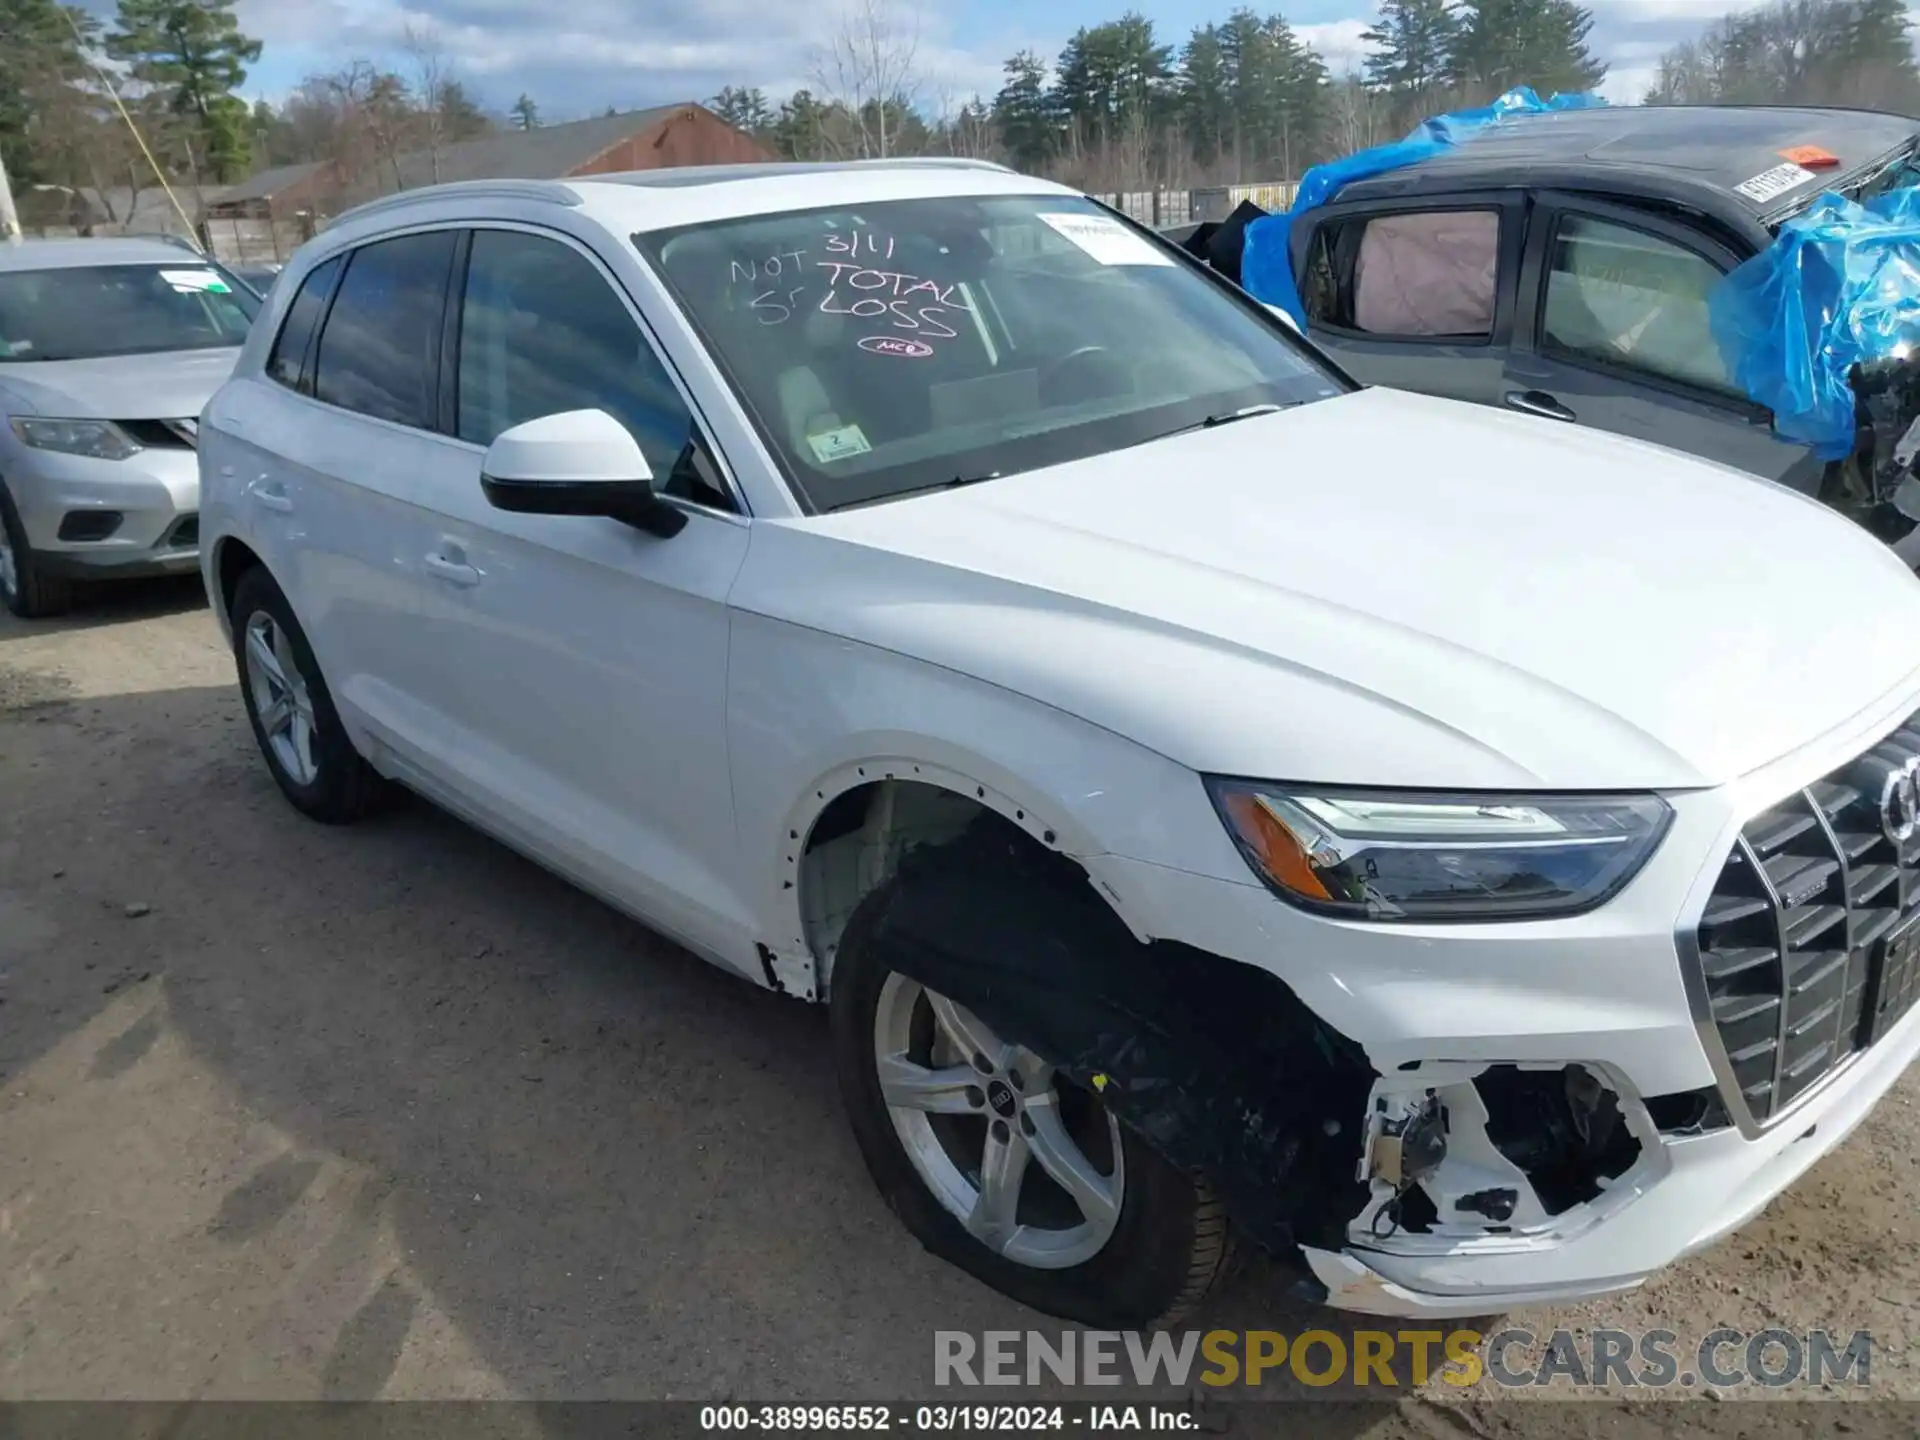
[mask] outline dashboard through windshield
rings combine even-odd
[[[1086,458],[1259,407],[1285,407],[1342,393],[1349,387],[1260,306],[1184,261],[1173,249],[1082,198],[1062,196],[979,196],[891,201],[858,207],[763,215],[635,236],[726,371],[794,486],[815,510],[829,510]]]
[[[241,346],[260,307],[259,296],[198,256],[183,255],[181,261],[0,271],[0,363],[47,362]]]

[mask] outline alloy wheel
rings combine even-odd
[[[246,621],[244,646],[249,694],[268,747],[276,763],[297,786],[311,786],[318,777],[317,728],[309,684],[300,669],[287,634],[271,614],[256,610]]]
[[[874,1017],[874,1054],[881,1094],[910,1162],[931,1193],[981,1244],[1010,1261],[1038,1269],[1063,1269],[1082,1264],[1100,1252],[1118,1226],[1124,1194],[1122,1138],[1117,1121],[1093,1095],[1068,1083],[1034,1052],[1003,1041],[967,1008],[895,972],[884,982]]]

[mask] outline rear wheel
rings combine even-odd
[[[4,487],[0,487],[0,597],[12,613],[21,618],[45,618],[65,613],[72,604],[72,583],[64,577],[47,573],[42,562],[28,546],[24,529],[11,497]]]
[[[309,645],[283,593],[262,567],[245,573],[235,587],[230,617],[243,700],[255,737],[270,770],[286,797],[305,814],[327,823],[350,823],[376,810],[387,795],[387,783],[359,756],[339,717]]]
[[[967,1008],[893,968],[872,924],[898,877],[869,896],[848,924],[835,961],[831,1002],[840,1084],[853,1129],[876,1185],[907,1227],[926,1247],[1024,1304],[1084,1324],[1127,1330],[1171,1323],[1203,1300],[1227,1265],[1230,1241],[1224,1214],[1205,1181],[1172,1167],[1117,1121],[1096,1095],[1075,1085],[1038,1055],[1000,1035]]]

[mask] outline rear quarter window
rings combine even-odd
[[[303,393],[311,393],[311,380],[308,365],[313,339],[342,264],[341,257],[332,257],[308,274],[290,306],[267,361],[266,372],[269,378],[280,384]]]
[[[1455,208],[1344,217],[1323,222],[1311,237],[1301,291],[1309,322],[1359,334],[1400,339],[1488,340],[1492,332],[1497,301],[1500,213],[1493,208]]]

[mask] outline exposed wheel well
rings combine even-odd
[[[241,577],[250,569],[263,563],[245,543],[236,539],[228,538],[221,541],[217,555],[217,573],[222,613],[230,613],[234,594]]]
[[[799,907],[806,940],[815,959],[820,994],[830,986],[832,963],[845,925],[863,898],[895,873],[904,854],[914,846],[954,839],[979,820],[1003,829],[1011,843],[1049,854],[1045,846],[982,801],[927,782],[889,779],[860,784],[838,795],[821,811],[807,835],[799,869]]]

